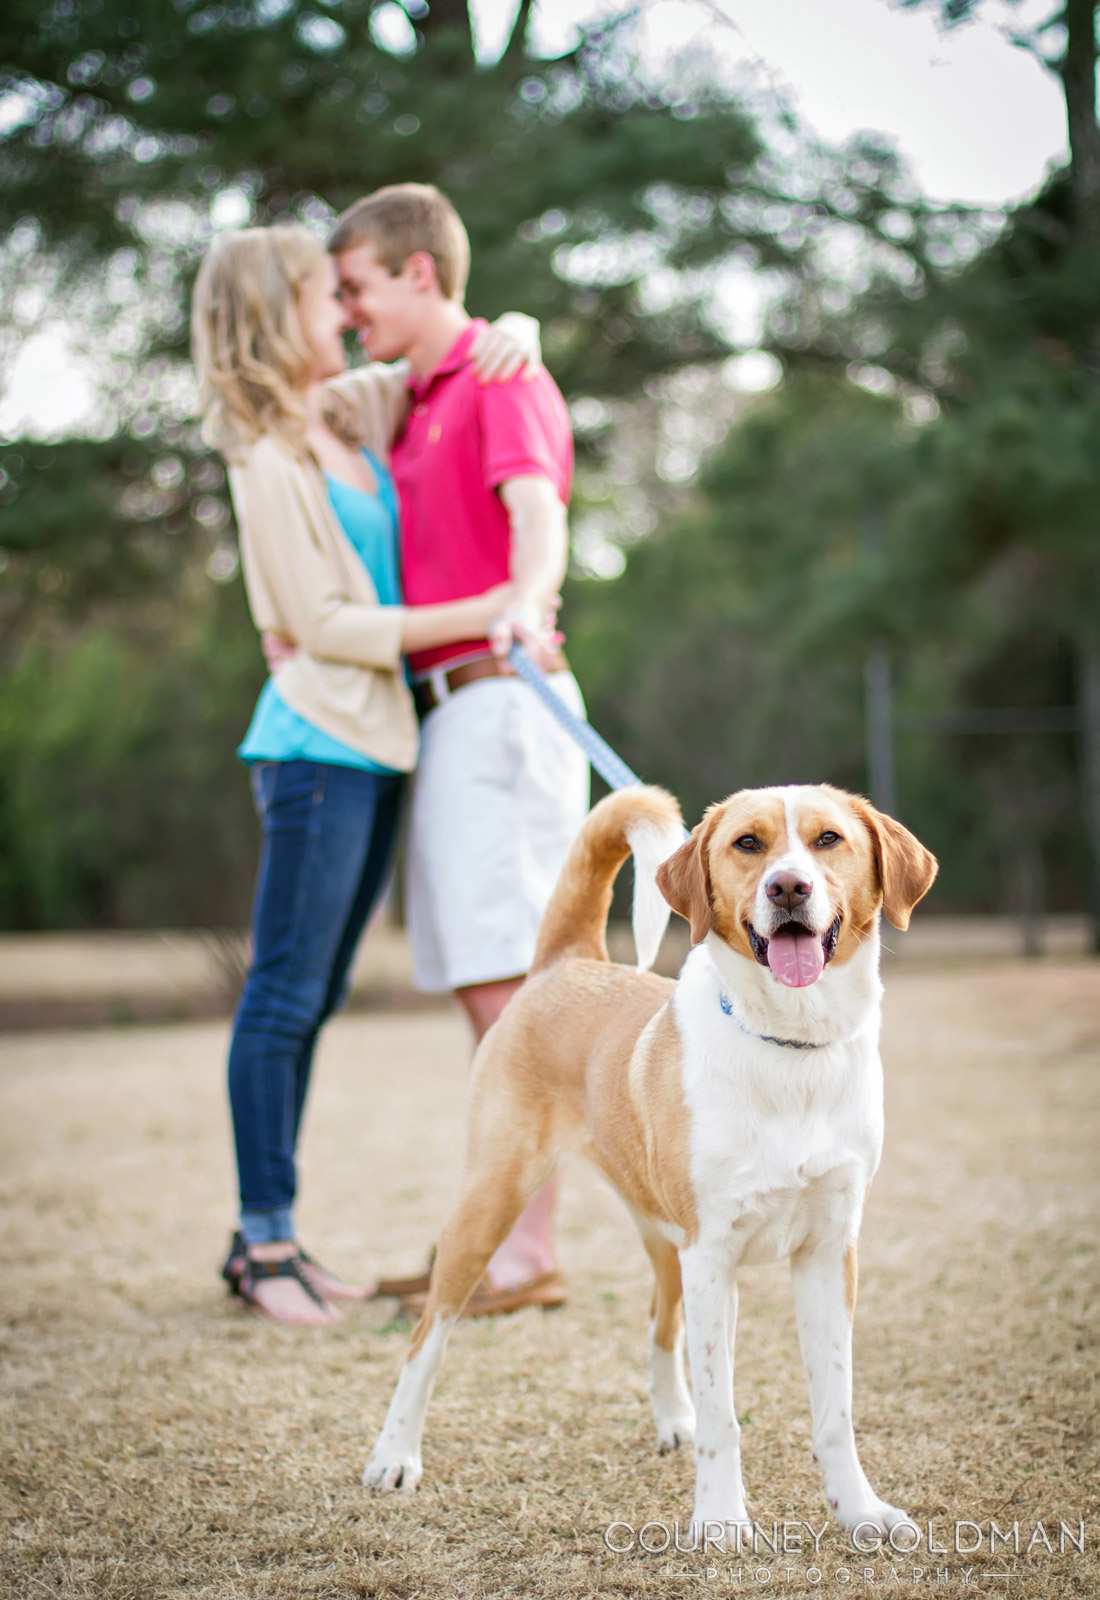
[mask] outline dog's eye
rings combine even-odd
[[[819,846],[829,847],[841,841],[841,836],[836,832],[829,830],[824,830],[815,843]]]
[[[734,841],[734,847],[744,851],[751,852],[757,850],[759,842],[754,835],[747,834],[740,837]]]

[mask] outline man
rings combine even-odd
[[[468,350],[480,326],[463,308],[470,245],[451,203],[433,187],[406,183],[383,189],[352,206],[338,221],[328,244],[337,261],[343,302],[371,361],[408,360],[412,411],[394,449],[392,467],[401,505],[401,559],[404,600],[413,605],[461,598],[511,578],[516,601],[487,638],[414,654],[408,659],[423,726],[408,849],[408,917],[417,986],[432,991],[454,990],[480,1040],[525,979],[543,910],[588,803],[587,760],[526,686],[507,671],[503,657],[514,637],[534,648],[566,703],[583,714],[579,691],[561,656],[548,650],[542,626],[564,576],[567,556],[566,508],[572,473],[572,440],[565,403],[545,368],[503,384],[479,385],[469,363]],[[553,1180],[547,1181],[490,1263],[486,1283],[470,1303],[472,1315],[561,1303],[566,1296],[551,1242]],[[410,1296],[427,1282],[392,1280],[379,1287]]]

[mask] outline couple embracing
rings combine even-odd
[[[527,687],[502,666],[513,637],[529,646],[568,705],[581,710],[579,692],[550,629],[566,562],[572,444],[566,408],[521,319],[485,326],[463,308],[470,246],[453,206],[433,187],[410,184],[383,189],[352,206],[338,221],[326,248],[298,226],[221,233],[199,269],[192,332],[206,438],[227,461],[250,606],[272,668],[239,753],[249,765],[262,834],[251,965],[234,1023],[228,1074],[240,1187],[240,1221],[223,1272],[232,1290],[273,1320],[298,1323],[334,1320],[337,1300],[362,1296],[300,1249],[294,1226],[295,1150],[318,1030],[343,998],[356,944],[389,874],[405,775],[417,768],[408,839],[408,923],[418,987],[457,994],[480,1040],[524,979],[542,911],[588,802],[588,764]],[[475,1315],[564,1299],[551,1241],[552,1186],[546,1184],[500,1248],[470,1309]],[[346,373],[342,334],[354,326],[369,364]],[[378,1289],[413,1296],[427,1284],[410,1278]]]

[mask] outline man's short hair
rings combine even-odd
[[[372,245],[379,260],[393,276],[399,274],[410,256],[421,251],[431,255],[435,263],[437,280],[444,298],[462,303],[471,260],[467,233],[451,202],[435,186],[413,183],[386,186],[353,204],[338,219],[328,241],[328,249],[334,254],[365,244]]]

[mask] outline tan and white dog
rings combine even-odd
[[[634,1216],[656,1276],[648,1367],[658,1450],[696,1444],[695,1528],[747,1524],[732,1363],[739,1264],[790,1260],[818,1462],[829,1507],[840,1524],[889,1531],[909,1518],[875,1494],[858,1460],[852,1422],[851,1324],[856,1294],[856,1243],[866,1191],[878,1164],[883,1134],[879,958],[880,910],[900,929],[935,877],[937,861],[906,829],[859,798],[826,786],[745,790],[710,808],[685,844],[678,805],[662,790],[638,787],[613,794],[595,808],[578,836],[544,918],[530,978],[477,1051],[471,1084],[465,1165],[457,1198],[439,1240],[430,1293],[363,1483],[378,1489],[414,1488],[422,1475],[421,1440],[427,1403],[450,1329],[513,1221],[567,1147],[585,1155],[613,1181]],[[635,928],[639,970],[608,962],[604,933],[614,876],[632,848],[635,856]],[[690,921],[693,948],[675,984],[645,970],[655,958],[670,906]],[[695,1404],[684,1381],[682,1301]]]

